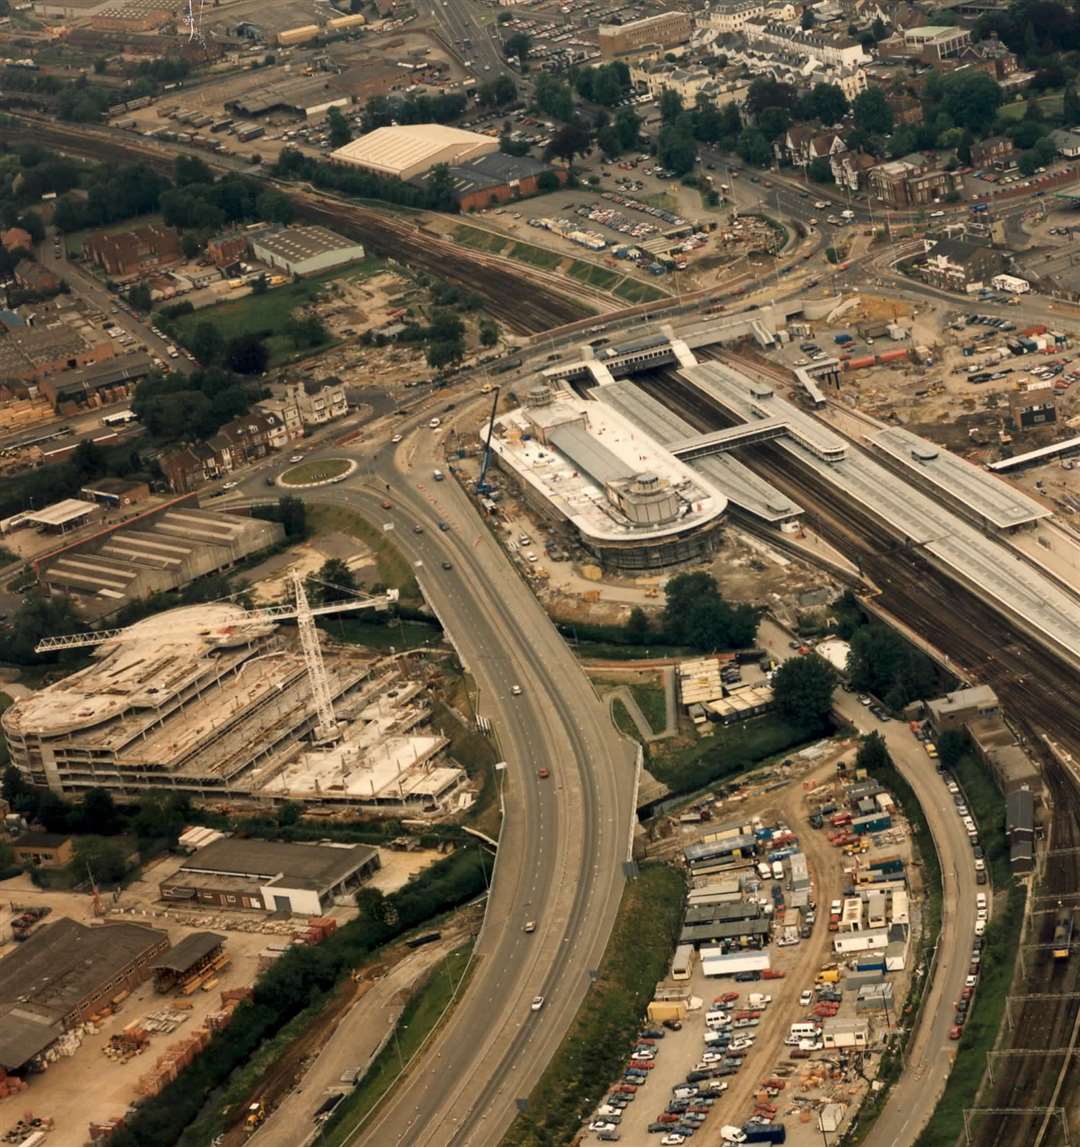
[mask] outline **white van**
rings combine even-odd
[[[772,872],[770,865],[764,861],[757,862],[757,870],[760,877],[764,880],[770,879]]]
[[[791,1025],[790,1030],[790,1035],[796,1040],[817,1040],[820,1030],[817,1024],[810,1022],[796,1022]]]
[[[443,472],[439,469],[435,469],[433,472],[433,477],[436,482],[441,482],[444,480],[444,476]]]
[[[976,903],[977,909],[986,909],[988,904],[987,894],[979,892],[976,896]]]
[[[783,863],[778,860],[777,861],[773,861],[771,866],[772,878],[777,881],[782,880],[784,875]]]
[[[429,427],[432,429],[436,429],[440,427],[442,421],[437,417],[433,417],[429,422]]]

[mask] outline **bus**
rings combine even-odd
[[[130,409],[103,416],[101,420],[104,425],[111,427],[126,425],[137,420],[137,416]]]

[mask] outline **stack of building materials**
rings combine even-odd
[[[307,923],[306,931],[299,936],[300,942],[309,945],[314,945],[322,942],[337,929],[337,920],[332,917],[312,917]]]
[[[205,1047],[211,1038],[211,1032],[204,1028],[199,1028],[187,1039],[167,1049],[156,1061],[153,1069],[140,1078],[137,1085],[137,1092],[144,1097],[156,1095],[182,1072]]]
[[[22,1091],[26,1090],[27,1085],[21,1078],[14,1076],[9,1076],[4,1069],[0,1066],[0,1100],[17,1094]]]
[[[720,661],[715,657],[690,660],[682,662],[677,666],[680,698],[683,705],[700,704],[723,696]]]
[[[149,1033],[135,1021],[110,1037],[108,1042],[102,1049],[103,1054],[115,1062],[125,1063],[135,1056],[142,1053],[149,1044]]]
[[[92,1143],[108,1140],[114,1133],[125,1125],[123,1117],[117,1116],[89,1124],[89,1138]]]

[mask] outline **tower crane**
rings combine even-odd
[[[394,588],[377,595],[370,595],[355,591],[355,596],[345,601],[315,606],[309,604],[302,575],[294,570],[291,577],[294,600],[292,604],[239,611],[219,620],[198,619],[197,610],[193,610],[190,625],[185,625],[185,619],[178,617],[171,633],[172,637],[213,639],[216,635],[233,643],[245,627],[257,629],[267,624],[287,620],[296,620],[317,718],[315,741],[322,743],[335,742],[340,736],[333,707],[331,689],[323,661],[315,618],[348,611],[372,609],[383,612],[398,601],[399,593]],[[124,642],[143,622],[133,626],[61,635],[42,639],[34,648],[40,653]]]

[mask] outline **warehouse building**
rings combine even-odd
[[[190,934],[155,960],[151,967],[154,977],[155,988],[158,992],[166,993],[204,975],[211,967],[222,967],[225,936],[208,931],[201,931]]]
[[[340,898],[350,895],[380,867],[379,850],[362,845],[305,844],[224,838],[202,848],[158,887],[163,901],[182,901],[228,908],[320,915]]]
[[[771,931],[771,925],[767,919],[753,919],[726,922],[718,921],[696,924],[686,923],[680,933],[679,943],[699,947],[703,944],[719,944],[727,946],[762,947],[767,944]]]
[[[220,571],[278,543],[284,535],[281,524],[187,506],[157,509],[41,559],[37,564],[38,582],[50,593],[67,595],[96,615],[105,616],[129,601],[144,599],[152,593],[182,588],[196,579]],[[71,500],[74,508],[83,507],[80,523],[104,511],[100,503]],[[29,524],[37,524],[37,517],[27,514]]]
[[[258,232],[251,237],[251,251],[256,259],[270,266],[282,269],[293,275],[308,274],[343,265],[364,258],[365,251],[362,245],[338,235],[324,227],[312,225],[290,227]]]
[[[498,204],[535,195],[540,192],[540,177],[549,172],[562,183],[566,177],[564,172],[557,171],[548,164],[529,156],[513,157],[498,151],[482,155],[466,163],[451,165],[446,171],[460,211],[479,210]],[[429,170],[412,180],[419,186],[425,187],[433,173]]]
[[[498,141],[489,136],[439,124],[416,124],[382,127],[363,135],[331,153],[331,158],[341,163],[362,168],[377,174],[402,180],[411,180],[438,165],[461,165],[498,150]]]
[[[598,31],[600,53],[605,60],[612,60],[624,55],[648,49],[673,47],[685,43],[690,39],[692,28],[690,14],[680,11],[669,11],[620,24],[600,24]]]
[[[34,931],[18,948],[0,960],[0,1067],[15,1072],[29,1064],[71,1027],[108,1008],[113,1001],[145,980],[155,959],[170,947],[167,933],[128,922],[90,926],[63,917]]]

